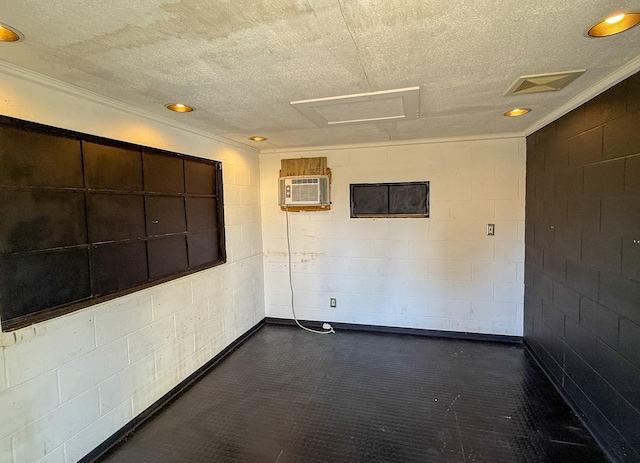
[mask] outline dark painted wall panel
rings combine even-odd
[[[183,159],[165,155],[145,152],[143,154],[144,183],[145,191],[151,192],[168,193],[184,193],[184,184]]]
[[[23,190],[5,191],[0,197],[0,253],[10,253],[85,244],[87,243],[85,207],[85,196],[83,192],[67,192]]]
[[[389,185],[389,214],[426,214],[425,207],[427,203],[428,195],[427,185],[424,184],[420,185]]]
[[[1,125],[0,131],[0,185],[71,188],[83,188],[83,177],[80,141],[46,134],[29,132],[12,127]]]
[[[360,185],[352,187],[352,196],[353,210],[355,214],[363,214],[367,215],[378,214],[388,214],[388,193],[389,195],[388,187],[381,185]]]
[[[86,247],[25,254],[0,256],[0,299],[3,318],[12,318],[26,315],[90,297],[89,268]]]
[[[187,217],[187,227],[189,232],[194,232],[204,230],[211,230],[217,228],[217,216],[215,200],[212,198],[187,197],[186,205]]]
[[[88,194],[88,215],[89,239],[91,243],[143,238],[145,234],[145,224],[143,195],[136,195]]]
[[[142,172],[142,162],[140,150],[119,148],[82,141],[86,186],[90,189],[100,189],[134,191],[143,191]]]
[[[527,177],[524,338],[565,396],[579,411],[597,437],[616,461],[640,462],[640,353],[640,159],[640,74],[636,74],[527,138]],[[562,222],[566,198],[566,225]],[[569,168],[563,161],[567,152]],[[553,298],[549,300],[550,287]]]
[[[128,288],[147,281],[148,279],[146,249],[144,241],[132,241],[134,242],[112,243],[93,246],[91,263],[94,292],[97,296],[108,294]]]
[[[217,235],[214,231],[206,231],[188,235],[188,242],[189,264],[190,268],[195,268],[209,261],[217,259],[219,254]]]
[[[186,228],[185,201],[183,197],[177,196],[146,196],[145,199],[147,232],[149,236],[156,236],[174,233],[184,232]]]
[[[149,275],[152,280],[183,271],[188,270],[188,262],[186,242],[184,235],[178,235],[161,238],[151,239],[148,243]]]
[[[213,165],[195,161],[193,160],[184,160],[186,194],[212,195],[216,195],[216,173],[215,168]]]

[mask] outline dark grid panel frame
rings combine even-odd
[[[226,262],[222,184],[222,166],[219,162],[107,139],[0,116],[0,136],[17,144],[0,149],[0,212],[4,212],[0,235],[0,308],[3,330],[11,330],[51,318]],[[188,205],[193,202],[213,208],[195,230],[188,228]],[[180,168],[179,180],[171,173],[171,188],[162,188],[162,170],[164,164]],[[41,281],[54,286],[33,292],[36,282],[29,274],[42,275],[45,267],[48,275],[61,275],[56,279],[42,277]],[[71,268],[79,268],[78,255],[84,259],[83,271],[73,272],[74,278],[68,278]],[[42,292],[42,297],[26,296],[20,302],[20,294]],[[67,254],[74,256],[73,266],[62,258]],[[16,198],[24,200],[24,208],[16,207]],[[122,214],[131,227],[122,227]],[[126,262],[129,272],[117,271]],[[150,166],[145,177],[145,158]],[[171,255],[176,262],[165,262]],[[34,208],[36,202],[43,207]]]
[[[350,184],[350,218],[429,218],[429,198],[430,194],[429,181],[414,182],[370,183]]]

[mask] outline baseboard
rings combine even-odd
[[[522,344],[522,336],[497,335],[477,333],[459,332],[397,327],[333,322],[330,322],[334,330],[364,331],[381,333],[402,334],[429,337],[459,339],[478,341],[487,341],[514,344]],[[295,321],[291,319],[267,317],[265,319],[266,324],[285,325],[291,325],[295,326]],[[321,329],[323,322],[304,320],[298,320],[305,326],[316,329]]]
[[[261,328],[265,325],[265,319],[263,319],[248,330],[222,351],[155,402],[112,435],[79,461],[79,463],[89,463],[94,462],[116,447],[128,436],[147,421],[160,412],[164,408],[178,398],[202,377],[214,368],[214,367],[246,341]]]

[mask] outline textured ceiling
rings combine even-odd
[[[613,0],[538,1],[530,0],[414,0],[392,1],[356,0],[26,0],[3,3],[0,21],[22,31],[26,41],[0,45],[1,60],[172,119],[219,137],[264,149],[521,132],[640,55],[640,27],[610,38],[591,39],[584,36],[586,28],[616,10],[640,10],[639,2],[624,3]],[[319,127],[290,105],[291,101],[394,89],[420,85],[420,119]],[[513,96],[503,94],[518,76],[586,68],[586,72],[562,91]],[[185,114],[170,114],[163,105],[176,100],[195,106],[196,111]],[[518,118],[504,118],[502,112],[517,106],[533,108],[531,114]],[[261,145],[246,139],[255,134],[270,138]]]

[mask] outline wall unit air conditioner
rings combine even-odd
[[[282,206],[318,206],[329,205],[329,177],[326,175],[319,175],[315,176],[279,177],[279,204]]]

